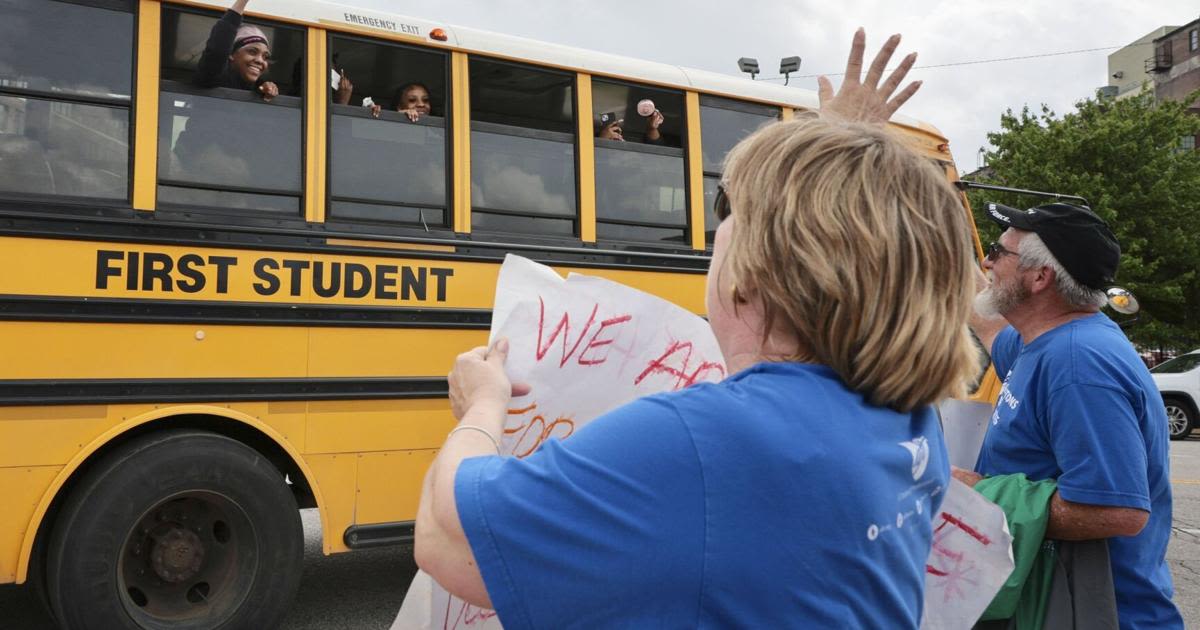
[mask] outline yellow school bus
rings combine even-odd
[[[0,9],[0,245],[0,583],[36,582],[63,628],[256,628],[273,626],[296,591],[303,554],[298,508],[317,508],[326,554],[410,541],[421,478],[452,423],[445,376],[456,353],[485,341],[498,265],[507,252],[626,283],[702,313],[703,278],[715,222],[711,208],[725,153],[760,125],[816,109],[815,93],[734,77],[584,51],[313,0],[254,0],[243,20],[260,28],[271,46],[270,78],[280,95],[267,102],[254,90],[196,86],[197,63],[225,7],[212,2],[143,0],[6,0]],[[932,126],[898,116],[893,126],[954,178],[947,142]],[[427,92],[431,109],[414,117],[396,110],[411,84]],[[601,120],[624,119],[624,141],[596,137]],[[661,113],[658,139],[637,109]]]

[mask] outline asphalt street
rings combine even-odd
[[[314,509],[302,512],[306,535],[306,562],[302,586],[296,602],[284,625],[283,630],[381,630],[389,628],[415,570],[410,548],[391,548],[325,557],[320,552],[320,527]],[[1200,432],[1188,440],[1171,444],[1171,475],[1174,498],[1174,525],[1168,556],[1176,587],[1175,600],[1182,611],[1187,626],[1200,628]],[[49,630],[53,628],[29,587],[6,585],[0,587],[0,630]]]

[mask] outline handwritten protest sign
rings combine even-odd
[[[933,522],[934,533],[932,549],[927,560],[924,614],[921,625],[922,630],[968,630],[977,621],[1013,570],[1014,562],[1011,550],[1011,538],[1004,513],[1000,508],[958,480],[952,479],[940,510]]]
[[[532,385],[531,394],[512,401],[501,444],[502,454],[526,458],[550,438],[567,439],[587,422],[610,410],[645,395],[681,389],[697,382],[721,380],[727,371],[711,329],[703,319],[667,301],[602,278],[573,274],[564,279],[550,268],[510,254],[502,265],[497,285],[489,343],[503,337],[511,341],[506,370],[511,379]],[[392,630],[497,630],[502,627],[493,610],[478,609],[450,595],[423,572],[417,572]]]

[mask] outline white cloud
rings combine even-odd
[[[696,3],[679,0],[610,0],[595,3],[536,0],[498,0],[488,3],[458,0],[340,0],[349,4],[385,11],[400,10],[415,17],[584,48],[736,75],[736,59],[745,55],[758,58],[766,76],[775,75],[777,59],[797,54],[804,59],[799,75],[842,71],[851,33],[860,25],[867,29],[869,49],[894,31],[905,35],[901,53],[919,51],[918,66],[1031,55],[1128,44],[1159,26],[1184,24],[1200,16],[1193,0],[1084,1],[1011,0],[1002,3],[979,0],[896,2],[845,0],[840,2],[743,0],[721,3]],[[986,133],[998,130],[1000,114],[1007,108],[1038,107],[1044,102],[1060,114],[1107,82],[1107,50],[1071,55],[913,71],[910,78],[925,81],[920,93],[901,111],[936,125],[948,136],[961,170],[973,170],[977,148],[986,144]],[[792,79],[791,85],[815,90],[815,78]]]

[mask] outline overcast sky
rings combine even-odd
[[[595,2],[532,0],[339,0],[345,4],[401,13],[409,16],[678,65],[737,75],[736,59],[743,56],[758,58],[765,76],[776,76],[780,57],[802,56],[800,75],[842,72],[851,34],[859,25],[866,28],[870,55],[891,32],[904,35],[900,52],[918,51],[920,66],[1125,46],[1161,25],[1181,25],[1200,17],[1200,4],[1193,0],[1081,1],[1008,0],[1003,2],[977,0],[886,2],[880,0],[691,2],[679,0],[604,0]],[[1039,107],[1043,102],[1060,114],[1107,83],[1107,56],[1112,49],[1076,54],[912,71],[910,78],[924,80],[923,88],[901,111],[934,124],[947,135],[962,173],[975,169],[978,149],[987,144],[986,134],[999,128],[999,116],[1006,108]],[[816,78],[792,78],[791,86],[816,90]]]

